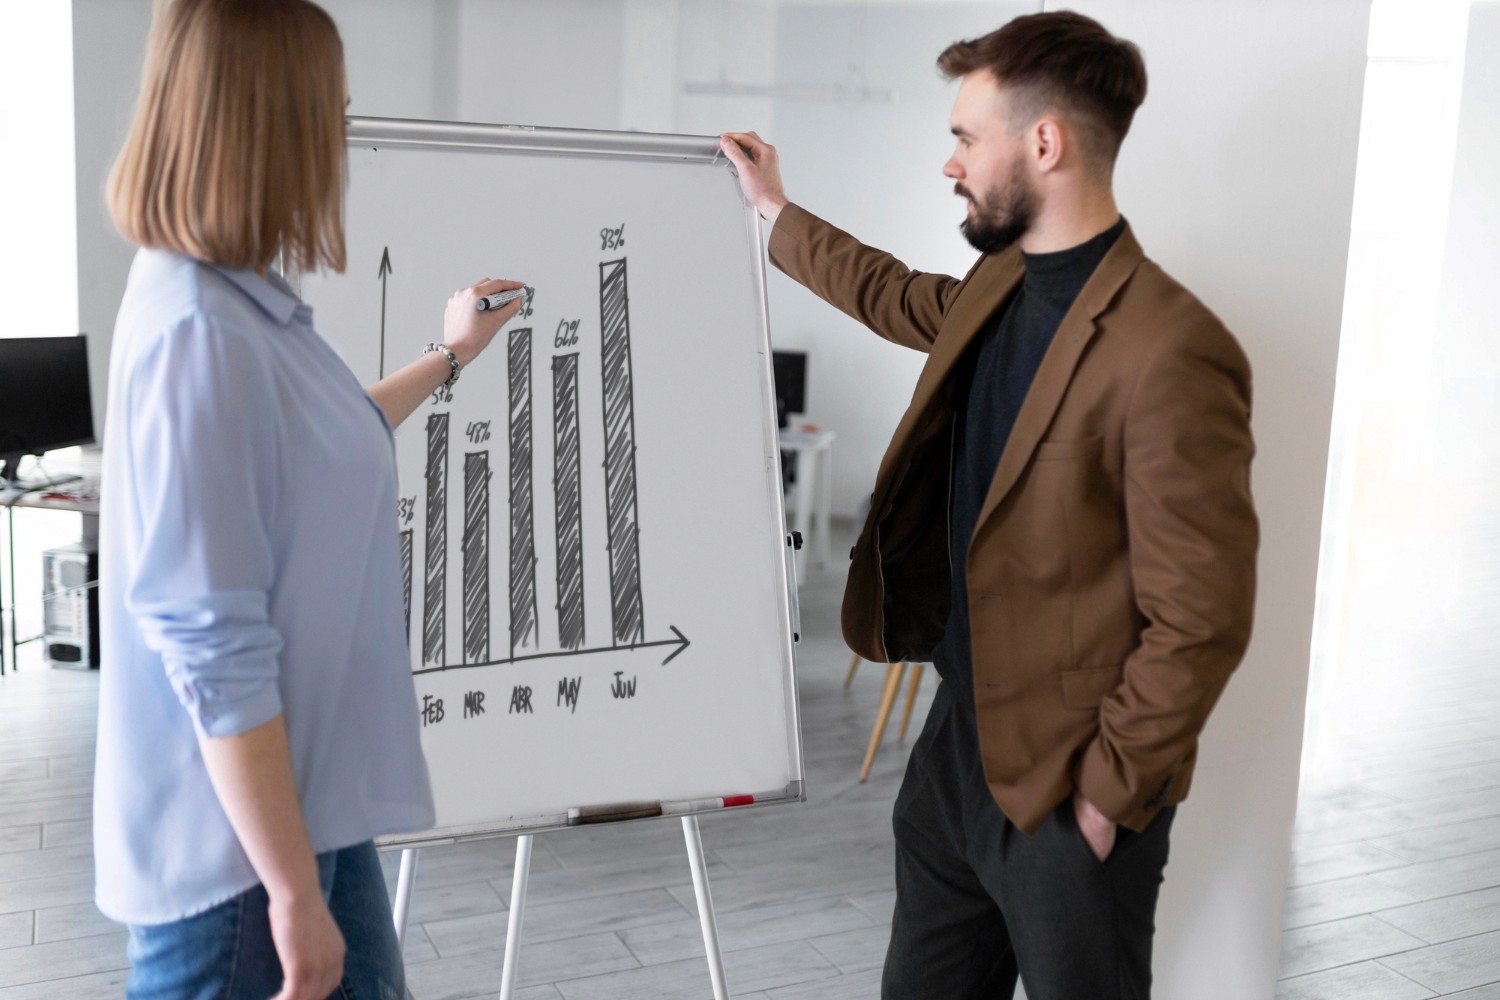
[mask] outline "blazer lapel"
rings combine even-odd
[[[1128,223],[1063,318],[1020,409],[976,523],[975,536],[1014,486],[1050,425],[1082,356],[1096,333],[1095,318],[1106,309],[1119,290],[1144,259],[1144,254]]]
[[[941,332],[933,344],[914,391],[911,402],[898,427],[879,473],[878,481],[889,484],[892,472],[922,438],[933,404],[960,358],[994,313],[1017,286],[1025,272],[1019,250],[1012,249],[982,261],[975,270],[944,320]]]

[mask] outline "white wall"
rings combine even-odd
[[[1494,293],[1495,278],[1500,274],[1500,193],[1495,166],[1500,163],[1500,45],[1500,4],[1476,4],[1471,8],[1449,216],[1442,275],[1434,379],[1438,403],[1432,435],[1449,467],[1457,470],[1494,461],[1495,450],[1489,435],[1474,430],[1495,425],[1500,416],[1500,307]],[[1473,502],[1493,502],[1471,493]]]
[[[1453,490],[1462,463],[1434,466],[1434,451],[1456,445],[1434,431],[1435,411],[1473,381],[1455,372],[1454,385],[1445,385],[1434,363],[1445,328],[1434,305],[1440,298],[1458,139],[1469,9],[1468,0],[1375,0],[1371,20],[1345,299],[1332,427],[1302,765],[1304,802],[1327,800],[1354,777],[1343,747],[1372,714],[1371,694],[1389,698],[1410,683],[1410,641],[1433,617],[1431,608],[1407,600],[1394,610],[1389,595],[1400,589],[1424,594],[1451,615],[1461,606],[1449,593],[1459,579],[1418,529],[1431,514],[1424,504],[1436,493],[1444,531],[1457,531],[1457,505],[1483,491]],[[1319,818],[1309,813],[1298,824],[1315,831]],[[1412,122],[1421,122],[1422,142],[1412,142]]]
[[[764,90],[776,83],[777,42],[780,7],[774,0],[742,0],[713,4],[676,0],[679,22],[678,28],[676,114],[671,130],[689,134],[716,134],[723,131],[757,131],[769,136],[774,118],[774,101]],[[750,87],[751,93],[731,92],[731,87]]]
[[[66,5],[44,4],[25,13],[5,13],[6,28],[0,35],[0,104],[0,192],[0,233],[8,234],[0,243],[0,292],[5,303],[5,322],[0,327],[0,337],[69,336],[77,332],[73,171],[71,13]],[[32,100],[17,99],[23,93],[37,96]]]
[[[104,187],[109,169],[124,139],[137,93],[151,18],[152,0],[73,0],[73,72],[76,160],[77,306],[80,328],[89,335],[89,355],[96,434],[103,438],[109,351],[118,306],[123,295],[134,249],[119,236],[105,210]]]
[[[353,115],[512,123],[608,129],[621,128],[622,73],[625,60],[623,0],[322,0],[343,36]]]
[[[623,0],[504,0],[466,0],[461,6],[458,118],[462,120],[603,129],[620,129],[623,57]]]
[[[451,118],[456,103],[455,84],[458,64],[460,0],[324,0],[319,4],[334,18],[343,41],[352,115],[409,118]]]

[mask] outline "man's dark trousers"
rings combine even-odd
[[[915,746],[894,808],[897,900],[882,984],[882,1000],[1011,1000],[1019,973],[1029,1000],[1145,1000],[1150,994],[1154,914],[1167,856],[1173,808],[1164,808],[1142,834],[1119,827],[1114,851],[1100,864],[1078,829],[1070,798],[1059,805],[1034,835],[1025,835],[1001,813],[984,782],[972,710],[957,704],[947,683],[940,685],[931,713]]]

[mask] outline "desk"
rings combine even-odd
[[[18,640],[16,620],[17,596],[15,561],[14,513],[16,509],[43,509],[83,515],[84,523],[83,537],[87,540],[97,539],[98,499],[88,500],[50,498],[46,491],[0,490],[0,506],[6,511],[6,534],[5,577],[10,603],[6,604],[4,588],[0,588],[0,677],[7,669],[16,670],[18,647],[34,639]],[[63,483],[59,488],[66,489],[77,483]],[[5,619],[6,611],[10,614],[7,630]]]
[[[813,567],[824,568],[829,564],[831,494],[832,490],[831,461],[831,447],[836,435],[830,431],[814,431],[786,428],[779,431],[779,449],[798,455],[797,468],[797,482],[792,493],[793,529],[802,535],[804,546],[797,554],[797,569],[801,576],[807,553],[811,549]]]

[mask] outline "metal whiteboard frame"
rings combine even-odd
[[[734,167],[722,155],[717,136],[591,130],[351,116],[347,120],[347,147],[376,150],[380,148],[457,149],[509,153],[695,162],[710,166],[722,160],[731,173]],[[793,559],[778,559],[780,582],[788,598],[781,610],[781,651],[787,666],[784,679],[792,778],[784,788],[757,793],[753,805],[734,807],[737,811],[806,801],[804,758],[797,684],[795,632],[800,628],[800,611]],[[520,818],[378,838],[377,845],[383,849],[437,846],[464,841],[533,834],[570,828],[565,814]],[[760,379],[764,413],[774,413],[774,390],[765,253],[758,210],[745,202],[745,222],[754,252],[752,280],[756,286],[762,359]],[[764,422],[763,446],[768,464],[766,482],[779,524],[785,525],[785,506],[781,489],[780,452],[774,421]],[[670,816],[713,815],[726,810],[707,809]],[[300,293],[300,273],[286,274]],[[658,817],[613,822],[644,822]]]
[[[354,116],[347,118],[347,145],[363,148],[394,147],[448,147],[566,155],[621,156],[636,159],[703,160],[712,162],[721,156],[718,136],[572,129],[500,124],[467,123]]]

